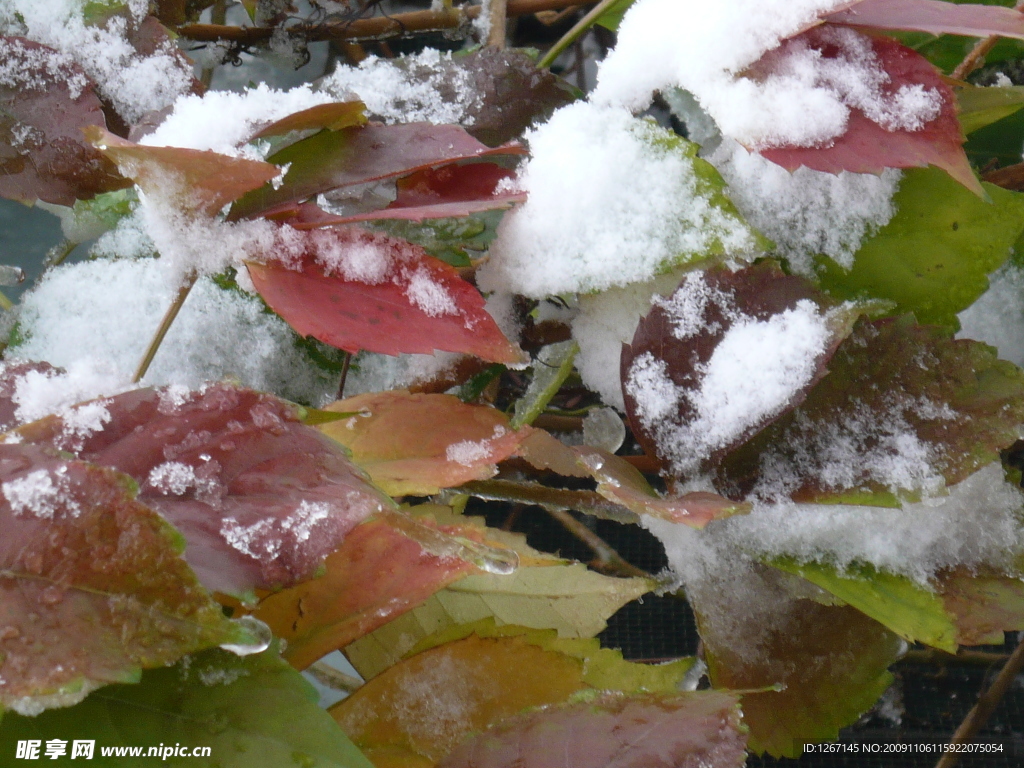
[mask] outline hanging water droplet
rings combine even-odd
[[[583,422],[583,438],[585,444],[602,449],[614,454],[622,445],[626,436],[625,426],[619,414],[612,408],[599,408],[589,412]]]
[[[245,616],[235,620],[236,625],[250,635],[252,639],[252,643],[227,643],[220,645],[220,648],[240,656],[245,656],[263,652],[269,647],[273,639],[272,631],[267,624],[252,616]]]

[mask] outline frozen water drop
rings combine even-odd
[[[585,444],[602,449],[614,454],[622,445],[626,436],[625,428],[622,419],[614,409],[605,407],[593,410],[587,415],[583,422],[583,438]]]
[[[245,656],[260,653],[268,649],[273,639],[272,631],[267,624],[252,616],[245,616],[235,620],[236,624],[253,638],[253,643],[226,643],[219,646],[223,649],[239,656]]]

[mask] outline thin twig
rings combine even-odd
[[[298,24],[287,27],[289,34],[302,38],[309,42],[328,40],[370,40],[409,35],[414,33],[457,28],[479,16],[482,10],[480,4],[467,7],[447,8],[443,6],[437,10],[420,11],[348,21],[334,21],[316,24]],[[248,45],[267,43],[275,31],[274,27],[243,27],[207,24],[188,24],[177,28],[176,32],[182,37],[199,42],[214,42],[220,40]],[[557,10],[580,4],[580,0],[507,0],[507,16],[529,15],[546,10]]]
[[[364,683],[357,678],[341,671],[323,661],[316,661],[306,669],[315,679],[323,685],[334,690],[352,693],[359,689]]]
[[[984,59],[1001,37],[994,35],[979,40],[959,65],[951,73],[952,79],[963,80],[975,70],[984,63]],[[1024,0],[1020,0],[1013,8],[1019,11],[1024,10]]]
[[[501,501],[526,504],[564,511],[574,510],[599,518],[627,524],[634,524],[640,521],[638,515],[624,507],[607,500],[594,491],[577,491],[553,488],[534,483],[503,480],[486,480],[467,482],[453,491],[464,493],[489,501]]]
[[[598,535],[566,511],[550,507],[545,507],[545,511],[564,526],[567,530],[592,550],[597,557],[587,565],[598,571],[611,575],[623,577],[631,577],[652,578],[651,574],[634,566],[627,561],[613,548]]]
[[[351,353],[346,351],[343,361],[337,396],[338,401],[344,399],[344,393],[347,377],[350,367],[352,355]]]
[[[613,5],[620,0],[602,0],[560,39],[552,47],[538,63],[538,68],[542,69],[549,68],[563,51],[569,47],[572,43],[586,31]]]
[[[506,24],[507,18],[507,0],[489,0],[488,10],[489,22],[489,29],[487,42],[487,46],[499,49],[504,49],[506,42],[507,28]]]
[[[998,705],[1024,666],[1024,642],[1018,641],[1017,646],[990,687],[979,698],[975,705],[953,735],[950,741],[951,745],[971,743]],[[952,768],[958,760],[959,752],[951,751],[943,754],[937,763],[935,768]]]
[[[198,277],[196,273],[192,273],[186,280],[179,290],[177,295],[165,314],[140,363],[131,383],[138,383],[144,377],[162,342],[182,307]]]

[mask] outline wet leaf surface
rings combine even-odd
[[[0,549],[0,704],[31,715],[47,707],[74,704],[94,688],[111,683],[135,681],[141,669],[165,666],[188,653],[224,643],[252,642],[246,631],[227,620],[181,556],[185,544],[180,535],[156,512],[135,500],[135,488],[130,478],[111,470],[62,457],[55,451],[32,445],[0,444]]]
[[[119,174],[116,167],[85,140],[81,129],[92,126],[103,129],[106,125],[101,103],[91,83],[77,65],[64,61],[59,53],[47,47],[20,37],[0,37],[0,67],[5,73],[0,80],[0,196],[28,203],[38,200],[71,207],[77,199],[90,198],[99,193],[130,186],[130,182]]]
[[[581,702],[521,715],[501,723],[462,745],[438,764],[443,768],[540,768],[550,765],[554,755],[575,768],[599,768],[640,765],[651,768],[672,768],[683,765],[698,765],[713,768],[739,768],[746,763],[746,734],[742,724],[738,696],[724,692],[703,691],[671,695],[625,696],[606,694]]]
[[[985,37],[996,35],[1024,39],[1024,14],[1013,9],[990,5],[966,4],[956,4],[939,0],[861,0],[849,8],[825,15],[823,20],[833,23],[875,28],[925,32],[935,35],[951,34],[972,37]]]
[[[166,517],[189,541],[185,556],[207,589],[249,599],[255,589],[276,589],[311,578],[352,528],[372,514],[390,507],[393,502],[369,484],[362,472],[350,463],[341,447],[315,429],[301,424],[297,408],[272,396],[219,383],[194,392],[181,389],[143,389],[77,406],[66,413],[29,424],[17,430],[24,440],[77,453],[83,459],[120,470],[134,478],[141,488],[140,499]]]

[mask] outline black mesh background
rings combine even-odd
[[[858,745],[859,754],[806,754],[796,760],[751,756],[747,762],[748,768],[933,768],[940,756],[936,753],[885,753],[886,745],[940,745],[949,739],[1000,667],[954,663],[919,663],[903,661],[892,667],[897,681],[889,693],[895,695],[897,717],[880,706],[840,734],[839,744]],[[641,602],[629,603],[609,620],[607,629],[599,636],[603,646],[620,648],[627,659],[656,661],[694,654],[699,640],[693,616],[684,599],[646,595]],[[1024,676],[1018,677],[976,741],[1002,745],[1002,753],[962,754],[957,764],[965,768],[1024,768]],[[489,525],[523,532],[532,546],[585,561],[593,554],[542,509],[471,503],[467,513],[486,516]],[[663,548],[653,536],[641,528],[600,520],[586,522],[630,563],[655,574],[667,566]],[[975,649],[1009,653],[1017,639],[1011,634],[1006,646]]]

